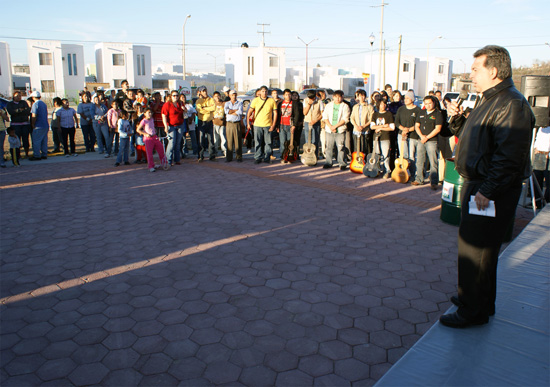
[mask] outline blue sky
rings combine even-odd
[[[223,65],[224,49],[246,42],[251,46],[259,45],[260,39],[258,23],[268,23],[265,45],[287,47],[287,66],[305,64],[305,47],[295,36],[300,36],[305,42],[318,38],[309,48],[310,63],[340,67],[363,67],[366,53],[370,53],[369,34],[376,35],[374,50],[379,48],[380,13],[380,0],[346,0],[208,1],[114,1],[93,5],[88,2],[60,0],[52,3],[41,0],[28,0],[24,2],[7,2],[3,4],[3,17],[0,26],[0,40],[10,43],[12,63],[27,63],[26,41],[22,38],[52,39],[84,45],[85,61],[92,64],[95,60],[93,45],[98,41],[117,41],[151,45],[153,65],[164,62],[181,62],[182,25],[186,15],[192,14],[186,25],[187,71],[213,71],[215,55],[218,69]],[[455,72],[462,72],[465,64],[469,68],[474,50],[487,44],[498,44],[509,48],[514,66],[531,65],[535,59],[546,61],[550,60],[550,33],[547,17],[550,13],[550,0],[465,0],[459,1],[387,0],[384,15],[384,36],[389,54],[397,52],[399,35],[403,36],[402,53],[420,57],[425,56],[428,43],[438,36],[444,37],[431,43],[430,54],[453,59]]]

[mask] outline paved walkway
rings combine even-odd
[[[0,170],[1,234],[0,313],[1,385],[14,385],[214,385],[323,385],[328,386],[373,385],[434,323],[450,305],[448,298],[456,292],[456,228],[439,221],[440,192],[379,179],[373,180],[336,169],[309,168],[302,165],[252,164],[249,156],[242,164],[188,160],[168,171],[147,172],[145,165],[113,167],[113,161],[87,155],[89,161],[41,162]],[[532,214],[519,208],[515,233],[526,225]]]

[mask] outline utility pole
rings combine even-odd
[[[400,90],[399,83],[400,67],[401,51],[402,39],[402,35],[400,35],[399,40],[398,52],[397,69],[397,76],[396,81],[395,90]]]
[[[186,16],[186,17],[183,24],[183,37],[182,44],[183,42],[182,51],[182,64],[183,80],[187,79],[186,78],[186,69],[185,50],[185,26],[187,21],[191,16],[190,14]]]
[[[270,34],[270,32],[266,32],[265,29],[266,26],[270,26],[270,24],[261,23],[257,23],[258,26],[262,26],[262,31],[257,31],[257,33],[262,34],[261,47],[265,46],[265,34]]]
[[[382,71],[382,55],[383,35],[383,25],[384,7],[389,4],[388,3],[384,3],[384,0],[381,0],[381,5],[377,6],[370,6],[373,8],[381,7],[381,12],[380,33],[380,40],[379,61],[378,83],[379,90],[380,88],[381,90],[381,85],[380,83],[381,79],[380,75]]]
[[[386,83],[385,77],[386,75],[386,64],[385,59],[386,59],[385,55],[386,55],[385,41],[384,39],[383,46],[383,80],[382,84],[385,85]]]

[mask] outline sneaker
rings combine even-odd
[[[256,159],[254,162],[254,164],[259,164],[263,161],[260,159]]]
[[[150,167],[149,172],[154,172],[157,170],[155,168],[151,168]]]
[[[419,186],[423,184],[424,183],[421,183],[417,181],[414,181],[410,184],[414,186]]]
[[[72,155],[68,154],[65,154],[65,157],[69,157]]]
[[[391,176],[392,175],[388,172],[389,173],[384,174],[383,178],[385,179],[389,179]]]
[[[77,157],[78,155],[79,154],[76,153],[72,154],[73,157]]]
[[[117,162],[113,165],[116,167],[120,166],[120,163]]]
[[[328,169],[332,168],[332,165],[330,164],[324,164],[323,167],[323,169]]]
[[[47,156],[42,156],[41,158],[42,160],[46,160],[47,158]]]
[[[109,158],[110,156],[110,154],[105,154],[104,158]]]
[[[345,171],[347,168],[347,166],[340,166],[340,170],[343,171]]]
[[[124,165],[131,165],[131,163],[129,162],[124,162]]]

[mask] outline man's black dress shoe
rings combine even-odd
[[[460,302],[459,298],[456,296],[451,296],[450,300],[455,306],[459,307],[459,308],[464,306],[462,302]],[[496,313],[495,312],[494,308],[490,309],[489,310],[488,316],[492,316]]]
[[[460,316],[457,312],[443,315],[439,319],[442,324],[449,327],[456,328],[464,328],[469,326],[486,324],[488,322],[488,318],[483,319],[469,320]]]

